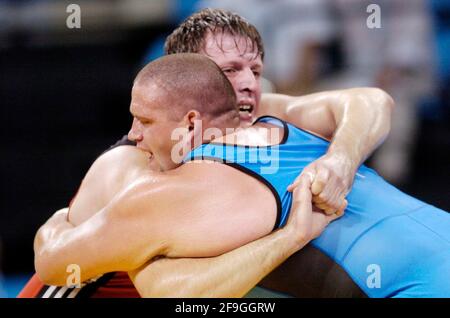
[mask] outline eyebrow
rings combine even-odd
[[[226,67],[231,66],[235,67],[244,65],[243,64],[243,62],[239,61],[227,61],[220,66],[222,67]],[[253,68],[258,67],[258,68],[262,68],[262,65],[258,63],[254,64],[251,64],[252,69]]]
[[[133,117],[138,118],[138,119],[141,118],[150,119],[146,117],[145,117],[142,115],[137,115],[133,110],[133,103],[131,103],[129,111]]]
[[[144,116],[138,115],[133,114],[133,117],[138,118],[136,119],[143,121],[141,120],[145,120],[149,121],[152,120],[151,117]]]
[[[145,118],[141,116],[136,114],[137,113],[133,112],[131,106],[129,111],[133,117],[139,119],[139,120]]]

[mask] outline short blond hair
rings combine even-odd
[[[219,33],[227,33],[233,36],[241,36],[249,39],[252,46],[250,50],[254,51],[256,47],[258,55],[264,58],[264,49],[262,39],[255,26],[250,23],[238,14],[229,11],[218,9],[213,9],[207,8],[195,13],[189,17],[167,37],[164,48],[166,54],[185,53],[199,53],[205,49],[205,37],[209,32],[215,35]]]

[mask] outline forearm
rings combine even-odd
[[[242,297],[262,279],[295,252],[307,243],[299,245],[298,241],[293,243],[292,236],[285,230],[280,230],[263,238],[243,246],[228,253],[212,258],[184,259],[171,259],[165,258],[157,260],[140,270],[129,274],[142,297]]]
[[[328,91],[297,97],[275,94],[263,94],[261,101],[260,113],[257,115],[270,115],[278,117],[296,126],[328,139],[332,142],[327,154],[333,154],[337,158],[342,158],[343,163],[348,166],[347,170],[356,169],[386,137],[390,129],[391,114],[394,104],[392,98],[383,90],[376,88],[354,88],[342,90]]]
[[[74,264],[78,265],[80,270],[78,273],[80,282],[82,282],[109,271],[103,269],[98,259],[101,258],[108,259],[109,255],[103,252],[108,245],[91,234],[99,229],[98,221],[91,224],[85,223],[79,226],[75,226],[67,221],[67,212],[64,216],[58,212],[40,228],[35,237],[34,245],[35,259],[35,268],[36,272],[40,278],[45,284],[62,286],[66,284],[67,277],[70,275],[67,271],[69,265]],[[93,219],[100,219],[97,215]],[[111,264],[116,265],[116,262]]]
[[[391,113],[394,104],[391,98],[381,90],[372,88],[356,88],[343,91],[337,99],[335,99],[330,107],[336,124],[336,128],[327,154],[332,155],[338,158],[342,158],[343,164],[346,165],[350,172],[355,171],[358,167],[383,141],[389,133]]]
[[[54,266],[56,263],[53,256],[55,251],[63,242],[61,242],[61,238],[65,232],[73,228],[74,226],[68,222],[67,217],[68,209],[67,208],[57,211],[38,231],[34,240],[34,250],[35,260],[34,258],[36,272],[43,282],[49,282],[54,280]]]

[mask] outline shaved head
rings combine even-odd
[[[169,114],[177,119],[181,118],[185,113],[191,110],[197,110],[202,116],[206,116],[212,118],[221,116],[228,113],[233,115],[238,114],[236,98],[233,87],[227,78],[216,64],[211,59],[199,54],[181,53],[183,54],[174,54],[162,57],[148,64],[140,71],[135,80],[134,85],[139,87],[144,92],[157,89],[167,99],[168,103],[162,106],[167,108]]]

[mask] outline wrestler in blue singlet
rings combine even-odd
[[[450,214],[403,193],[385,181],[374,170],[362,165],[356,174],[352,189],[347,198],[348,204],[345,215],[328,226],[319,238],[315,239],[311,244],[339,264],[368,297],[450,297]],[[262,147],[227,145],[210,143],[202,145],[189,153],[184,161],[207,159],[223,162],[259,179],[271,189],[277,201],[278,213],[276,228],[282,226],[286,223],[292,203],[292,194],[286,190],[288,186],[308,164],[325,154],[330,142],[273,117],[261,117],[257,121],[284,127],[284,137],[279,145]]]

